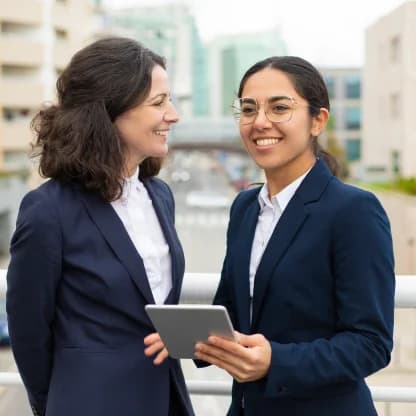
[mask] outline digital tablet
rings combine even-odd
[[[194,358],[195,344],[199,341],[206,341],[210,335],[217,335],[234,340],[233,328],[227,311],[224,306],[214,305],[191,304],[175,305],[161,305],[147,304],[145,309],[166,347],[170,356],[177,359],[190,358]]]

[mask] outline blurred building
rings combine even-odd
[[[14,227],[14,221],[20,198],[27,188],[26,180],[31,170],[28,154],[32,137],[30,130],[30,121],[42,102],[54,100],[55,79],[67,63],[71,55],[88,41],[95,24],[94,20],[98,3],[90,0],[0,0],[0,255],[8,250],[10,232]]]
[[[363,78],[363,173],[366,178],[372,180],[383,180],[398,176],[408,177],[416,176],[416,123],[415,108],[416,86],[416,1],[408,1],[390,13],[381,18],[368,28],[366,34],[366,55]]]
[[[195,20],[187,5],[182,3],[170,3],[162,6],[146,6],[108,11],[105,20],[105,31],[135,38],[149,48],[165,57],[167,62],[167,68],[171,82],[171,90],[182,118],[189,118],[208,115],[208,82],[205,50],[200,39]]]
[[[331,123],[328,124],[333,130],[332,134],[335,138],[338,145],[343,151],[350,170],[350,175],[354,177],[359,175],[359,164],[361,157],[361,141],[362,137],[361,122],[361,68],[335,68],[325,67],[319,69],[326,83],[330,99],[331,113]]]
[[[282,55],[286,54],[286,45],[282,38],[279,29],[274,30],[261,33],[253,33],[219,36],[209,44],[209,70],[210,100],[210,115],[213,117],[219,117],[230,116],[232,103],[236,95],[241,77],[248,68],[258,61],[274,55]]]
[[[28,145],[31,138],[29,127],[30,119],[43,101],[54,100],[54,88],[56,77],[67,63],[73,52],[85,44],[94,28],[95,2],[83,0],[0,0],[0,170],[20,170],[28,167]]]

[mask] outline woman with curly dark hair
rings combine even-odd
[[[184,269],[183,251],[174,228],[174,201],[169,186],[155,177],[168,150],[167,139],[170,126],[178,121],[178,115],[170,99],[169,85],[163,58],[131,39],[114,37],[97,41],[77,52],[57,82],[58,104],[43,108],[31,123],[37,135],[33,155],[39,158],[40,175],[50,179],[23,198],[11,247],[11,260],[8,270],[7,308],[13,353],[26,388],[34,414],[50,416],[155,415],[194,415],[179,362],[168,357],[162,346],[152,342],[154,329],[144,310],[145,303],[178,303]],[[154,366],[149,355],[156,355],[153,360],[162,364]],[[143,341],[147,336],[146,353]]]

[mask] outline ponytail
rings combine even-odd
[[[339,177],[341,172],[340,165],[337,159],[330,153],[326,150],[322,148],[322,147],[318,142],[317,137],[313,137],[312,140],[314,154],[317,158],[321,158],[326,164],[330,170],[333,175]]]

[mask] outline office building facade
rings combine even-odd
[[[90,38],[94,24],[96,5],[94,1],[78,0],[0,0],[0,170],[20,170],[29,168],[28,154],[31,137],[29,126],[30,120],[42,102],[53,101],[56,77],[63,70],[73,52],[85,44]]]
[[[366,34],[366,55],[363,77],[363,174],[368,180],[384,180],[399,177],[416,177],[416,120],[414,106],[416,94],[416,1],[407,1],[399,7],[381,18],[368,28]]]
[[[339,146],[343,153],[349,168],[349,173],[353,178],[359,175],[359,166],[361,159],[362,126],[361,117],[361,68],[338,68],[324,67],[319,69],[327,86],[330,100],[331,112],[331,118],[328,126],[329,132],[336,141],[336,145]]]

